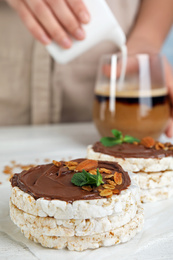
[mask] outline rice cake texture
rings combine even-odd
[[[141,190],[141,202],[152,202],[170,198],[173,194],[172,188],[173,186],[173,157],[171,156],[160,158],[120,158],[101,153],[94,151],[90,144],[87,151],[87,156],[89,159],[115,161],[119,163],[125,170],[134,172],[133,178],[139,186]]]
[[[125,190],[121,191],[121,194],[117,195],[113,195],[111,198],[107,198],[88,200],[79,200],[72,203],[68,203],[64,201],[58,200],[48,200],[41,198],[36,200],[29,194],[24,192],[17,187],[12,187],[11,199],[12,203],[18,208],[22,210],[27,213],[37,216],[44,217],[53,217],[56,219],[87,219],[103,217],[108,216],[114,214],[118,214],[126,209],[126,205],[135,204],[138,199],[140,198],[139,194],[139,190],[136,185],[132,184]]]
[[[173,195],[173,185],[168,185],[170,186],[165,186],[160,188],[146,189],[141,189],[141,202],[146,203],[151,202],[155,202],[157,201],[171,198]]]
[[[116,162],[120,164],[124,170],[134,172],[160,172],[168,170],[173,170],[173,157],[170,156],[161,158],[160,159],[156,158],[120,158],[101,153],[93,151],[92,145],[89,145],[87,151],[87,158],[89,159],[98,160],[102,160],[107,161]]]
[[[160,188],[169,186],[173,186],[173,171],[166,171],[162,172],[156,172],[148,173],[142,172],[136,173],[133,175],[133,179],[136,180],[136,181],[140,188],[145,190],[150,189]]]
[[[31,196],[21,185],[21,189],[17,186],[20,175],[15,175],[10,201],[10,215],[13,222],[19,227],[26,237],[39,243],[46,247],[61,249],[66,247],[70,250],[74,250],[81,251],[90,248],[97,248],[101,246],[108,246],[128,241],[133,237],[142,229],[144,219],[140,199],[139,188],[134,181],[130,181],[129,175],[117,164],[113,164],[106,162],[99,162],[101,166],[104,163],[111,165],[124,172],[126,179],[122,179],[120,184],[115,183],[115,185],[127,185],[124,189],[120,190],[120,194],[114,194],[108,197],[101,197],[101,193],[92,199],[78,199],[70,198],[69,201],[53,197],[51,198],[42,196],[38,197]],[[54,166],[50,165],[43,167],[47,172],[43,172],[39,166],[28,171],[33,174],[33,178],[29,180],[32,183],[38,185],[35,179],[38,175],[40,180],[41,175],[46,176],[43,183],[46,183],[47,177],[50,173],[51,179],[51,185],[53,185],[57,178],[57,171]],[[67,186],[74,188],[75,186],[71,185],[72,171],[68,169],[66,174],[69,174]],[[27,177],[28,172],[21,172],[21,176]],[[39,175],[34,174],[38,168]],[[87,193],[84,189],[82,196]],[[62,180],[65,176],[60,174],[60,179],[62,175]],[[64,166],[63,162],[63,170],[67,170]],[[79,186],[75,189],[79,192]],[[59,168],[62,164],[57,163]],[[103,185],[100,189],[103,190]],[[51,177],[53,173],[55,176]],[[65,194],[66,197],[70,195]],[[116,171],[114,169],[116,177]],[[90,191],[87,191],[90,195]]]
[[[103,232],[109,231],[113,229],[118,228],[126,224],[132,220],[135,216],[137,211],[138,203],[127,205],[124,211],[123,211],[118,214],[107,216],[103,218],[82,219],[74,220],[76,219],[64,220],[60,220],[50,217],[40,217],[29,214],[19,209],[10,201],[10,216],[12,220],[16,225],[22,229],[34,230],[41,234],[48,236],[83,236],[97,234]]]
[[[133,238],[137,233],[141,231],[143,224],[144,221],[143,210],[139,205],[138,208],[137,212],[135,216],[131,221],[124,225],[118,228],[110,230],[110,231],[92,235],[90,236],[71,236],[73,237],[67,236],[48,236],[41,234],[41,230],[39,233],[39,226],[36,230],[28,228],[26,224],[25,223],[21,229],[21,230],[25,237],[34,241],[35,242],[39,243],[43,246],[46,247],[59,249],[66,248],[66,246],[69,250],[82,251],[88,249],[92,249],[101,247],[102,246],[109,246],[117,244],[126,242]]]

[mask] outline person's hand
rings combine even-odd
[[[165,74],[166,84],[168,88],[171,104],[171,118],[168,126],[166,130],[166,132],[165,132],[168,137],[173,137],[173,70],[172,66],[169,63],[165,57],[164,62]]]
[[[90,16],[82,0],[6,0],[9,4],[9,5],[15,9],[24,23],[28,29],[33,35],[38,40],[45,45],[49,44],[53,40],[57,43],[64,48],[70,48],[72,44],[71,36],[78,40],[83,40],[85,37],[85,33],[81,25],[89,22]]]

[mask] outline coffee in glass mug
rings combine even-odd
[[[98,78],[96,84],[93,111],[93,119],[96,126],[102,137],[103,136],[111,136],[111,129],[117,129],[125,135],[126,134],[141,138],[146,136],[150,136],[156,139],[163,133],[167,126],[170,115],[170,102],[167,89],[164,82],[164,77],[161,57],[157,55],[150,56],[146,54],[142,54],[139,59],[137,55],[128,57],[127,58],[126,68],[124,78],[120,85],[118,77],[114,83],[113,95],[111,92],[111,73],[104,75],[104,65],[111,65],[111,57],[106,56],[102,61],[99,71]],[[129,70],[130,66],[134,66],[136,67]],[[113,103],[113,109],[111,109],[111,103]],[[117,58],[117,64],[120,62]]]

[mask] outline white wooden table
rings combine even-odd
[[[10,161],[15,160],[16,162],[24,164],[33,163],[41,163],[47,158],[59,160],[64,158],[69,159],[86,156],[86,146],[99,140],[99,136],[93,124],[89,123],[84,124],[69,124],[46,126],[42,126],[8,127],[0,128],[0,182],[3,182],[0,186],[0,260],[7,259],[20,259],[24,260],[43,259],[42,251],[46,253],[44,259],[92,259],[120,259],[115,257],[118,251],[122,250],[126,250],[129,244],[116,247],[112,247],[104,249],[93,250],[89,250],[84,253],[69,252],[64,256],[62,250],[53,254],[51,250],[47,251],[43,248],[38,246],[39,252],[32,250],[24,243],[16,241],[17,239],[17,229],[14,229],[13,235],[13,239],[7,234],[5,224],[2,220],[3,216],[9,218],[8,213],[8,202],[10,194],[10,187],[7,181],[7,175],[3,174],[2,170],[5,165],[9,165]],[[136,244],[138,244],[138,250],[124,258],[129,260],[136,259],[142,260],[146,259],[169,260],[173,259],[173,215],[169,220],[172,224],[169,231],[169,235],[166,233],[163,239],[155,237],[152,241],[147,240],[149,233],[149,227],[147,226],[141,234],[137,238],[134,243],[129,242],[136,248]],[[173,214],[171,204],[173,207],[173,200],[169,202],[164,202],[161,206],[165,207],[169,211],[169,215]],[[146,221],[148,226],[155,220]],[[8,194],[5,196],[1,195],[3,194]],[[16,240],[15,236],[14,232],[16,232]],[[146,209],[147,212],[151,210]]]

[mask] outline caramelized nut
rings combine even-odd
[[[122,174],[117,172],[115,172],[114,175],[114,180],[117,185],[121,185],[122,183]]]
[[[70,171],[74,171],[76,168],[76,166],[67,166]]]
[[[104,184],[103,187],[106,189],[112,189],[110,190],[115,189],[115,186],[113,185],[108,184]]]
[[[104,168],[100,168],[99,171],[101,173],[111,174],[113,172],[111,170]]]
[[[117,189],[113,189],[115,190],[112,190],[113,194],[119,194],[121,192]]]
[[[12,174],[13,168],[9,166],[5,166],[3,170],[3,173],[8,174]]]
[[[97,169],[92,169],[94,170],[90,170],[89,173],[93,175],[97,175]]]
[[[116,183],[115,182],[111,180],[107,180],[107,184],[108,182],[111,186],[112,185],[116,186]]]
[[[107,179],[111,178],[115,175],[110,174],[112,175],[105,175],[104,178]]]
[[[112,190],[106,189],[104,191],[103,189],[100,193],[100,196],[104,196],[105,197],[113,195],[112,194]]]
[[[156,150],[160,150],[165,148],[164,144],[160,143],[161,142],[156,142],[155,147]]]
[[[146,137],[142,138],[141,143],[144,147],[149,148],[151,148],[155,145],[155,141],[152,137],[148,136],[150,137]]]
[[[82,186],[82,189],[88,191],[92,191],[92,187],[89,185],[87,186]]]
[[[52,162],[55,166],[60,167],[61,166],[61,162],[54,160]]]
[[[78,171],[86,170],[84,171],[89,171],[94,169],[98,167],[98,161],[94,160],[89,160],[87,159],[78,164],[75,170],[75,171],[79,172]]]
[[[78,165],[78,163],[73,161],[67,161],[69,162],[65,162],[65,164],[67,167],[76,166]]]

